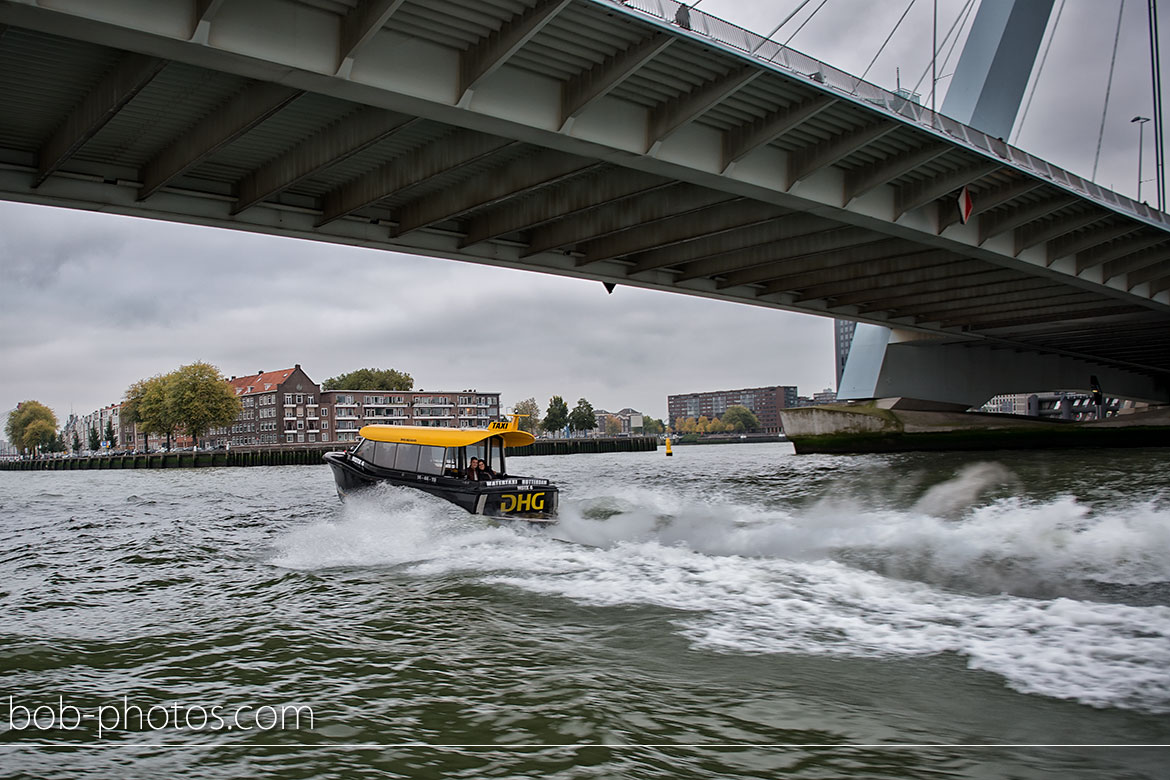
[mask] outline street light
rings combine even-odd
[[[1139,152],[1137,201],[1141,203],[1142,167],[1142,157],[1144,129],[1144,124],[1150,121],[1150,117],[1136,116],[1130,122],[1139,124]]]

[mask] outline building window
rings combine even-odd
[[[320,424],[322,430],[326,430],[329,428],[329,424],[327,420],[322,420]]]
[[[328,407],[320,407],[319,410],[319,415],[322,417],[326,417],[328,414]]]

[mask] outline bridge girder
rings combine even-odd
[[[346,9],[307,0],[197,0],[180,13],[177,4],[106,0],[99,15],[86,0],[56,0],[51,6],[0,0],[0,56],[57,47],[63,81],[93,62],[120,62],[70,101],[51,89],[22,96],[10,141],[0,145],[0,196],[423,253],[916,328],[956,342],[983,339],[1027,349],[1034,330],[984,309],[945,309],[965,279],[973,299],[1032,290],[1080,296],[1093,308],[1069,311],[1068,323],[1170,318],[1170,219],[972,130],[812,62],[804,71],[779,56],[774,63],[610,0],[522,0],[465,18],[447,4],[423,0],[363,0]],[[171,134],[133,146],[134,123],[151,110],[165,113]],[[202,110],[182,92],[203,86],[231,98]],[[953,198],[964,185],[975,195],[975,212],[960,225]],[[324,95],[344,108],[318,118],[296,106]],[[1156,343],[1142,336],[1150,371],[1170,370]],[[23,121],[23,115],[58,117],[49,127]],[[1036,348],[1060,350],[1058,334]],[[1092,352],[1091,340],[1076,340],[1077,350]]]

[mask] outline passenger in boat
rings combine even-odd
[[[480,460],[478,467],[480,480],[496,479],[496,473],[489,468],[485,460]]]
[[[477,481],[484,479],[480,475],[479,466],[480,460],[473,456],[470,460],[469,466],[465,475],[468,480]]]

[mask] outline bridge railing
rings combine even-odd
[[[996,138],[941,114],[899,95],[727,21],[698,10],[688,9],[689,32],[748,54],[776,68],[815,82],[891,116],[913,123],[979,153],[996,157],[1006,164],[1150,224],[1166,229],[1170,228],[1170,215],[1096,184]],[[633,10],[673,25],[677,24],[676,15],[683,4],[674,0],[595,0]]]

